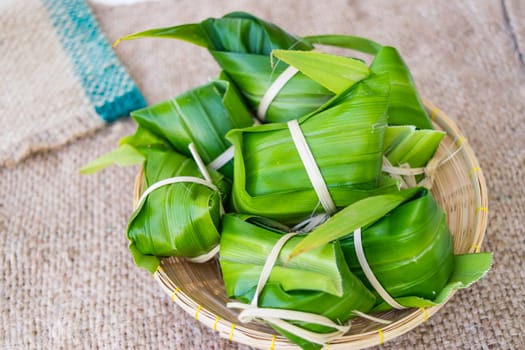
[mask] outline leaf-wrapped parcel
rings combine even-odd
[[[430,191],[421,188],[413,198],[397,207],[388,214],[362,231],[362,242],[367,261],[374,274],[388,293],[400,304],[406,307],[425,307],[437,305],[445,300],[453,290],[464,288],[483,276],[491,265],[491,254],[467,254],[455,256],[453,240],[446,221],[446,215],[436,202]],[[352,271],[364,281],[365,285],[369,285],[356,256],[353,233],[340,240],[347,261]],[[391,307],[387,304],[381,301],[375,311],[379,310],[383,311]]]
[[[272,62],[270,54],[274,49],[297,50],[311,50],[315,48],[307,40],[288,33],[276,25],[244,12],[234,12],[219,18],[209,18],[199,23],[186,24],[165,28],[153,29],[125,36],[121,40],[127,40],[146,37],[169,38],[184,40],[203,47],[207,48],[218,64],[236,84],[254,111],[258,109],[264,96],[272,84],[284,71],[288,66],[282,62]],[[299,72],[292,77],[277,94],[271,103],[262,119],[271,122],[282,122],[301,117],[315,110],[336,94]],[[345,80],[356,82],[369,75],[369,69],[365,64],[357,60],[347,59],[349,65],[344,67]],[[357,38],[359,43],[366,41],[368,46],[374,46],[368,40]],[[345,41],[355,42],[355,38],[345,35]]]
[[[435,305],[445,300],[453,290],[466,287],[484,275],[490,266],[491,254],[454,255],[453,238],[448,228],[444,211],[440,208],[429,190],[417,187],[395,193],[366,198],[347,207],[311,232],[290,254],[289,260],[292,261],[303,253],[320,246],[332,240],[339,240],[350,269],[369,287],[372,287],[357,257],[354,241],[354,230],[362,228],[362,246],[368,265],[381,285],[396,302],[405,307],[423,307]],[[382,311],[392,308],[378,296],[378,303],[373,311]],[[363,216],[363,209],[369,211]]]
[[[334,106],[301,118],[298,123],[330,193],[331,198],[337,207],[344,207],[355,201],[371,195],[397,190],[397,182],[388,177],[381,176],[383,141],[387,121],[386,111],[388,104],[388,79],[384,79],[372,88],[368,86],[364,88],[357,84]],[[234,167],[234,183],[232,193],[233,204],[237,212],[256,214],[289,224],[295,223],[324,210],[319,205],[319,199],[308,176],[297,149],[293,141],[287,124],[266,124],[243,129],[233,130],[226,136],[235,146]]]
[[[218,172],[208,169],[212,184],[204,185],[202,175],[194,160],[175,152],[169,142],[139,125],[134,134],[123,138],[120,142],[119,148],[97,159],[83,168],[83,173],[92,173],[112,164],[129,165],[139,164],[143,166],[144,178],[142,186],[144,190],[162,180],[177,177],[196,178],[197,182],[191,180],[167,184],[154,190],[140,202],[129,219],[127,230],[127,237],[130,242],[129,248],[137,265],[154,273],[159,265],[161,257],[174,256],[193,258],[202,256],[215,248],[219,243],[219,228],[222,209],[222,202],[227,200],[231,187],[230,181]]]
[[[388,293],[394,298],[405,296],[416,296],[430,300],[434,299],[447,283],[454,269],[453,239],[447,225],[444,211],[439,207],[430,191],[421,188],[414,196],[371,225],[362,230],[362,242],[367,261],[374,274]],[[340,241],[350,267],[363,281],[367,281],[359,264],[355,251],[353,233]]]
[[[269,279],[258,299],[258,307],[302,311],[325,316],[341,325],[354,315],[352,311],[368,312],[374,304],[376,299],[370,291],[350,272],[337,242],[325,244],[285,264],[285,258],[293,248],[304,237],[298,236],[292,238],[284,245],[272,270]],[[228,297],[247,303],[252,301],[263,267],[271,250],[284,233],[274,225],[269,225],[266,218],[262,224],[256,225],[258,219],[247,215],[236,215],[228,214],[223,217],[220,248],[220,265]],[[274,327],[274,328],[305,349],[319,349],[321,346]],[[295,323],[299,326],[318,333],[326,333],[332,331],[329,327],[305,323]]]
[[[187,156],[191,156],[188,147],[192,142],[203,161],[208,164],[214,160],[232,145],[225,138],[225,134],[231,129],[247,127],[253,124],[253,120],[232,83],[223,76],[221,78],[190,90],[176,97],[148,107],[131,112],[131,117],[142,127],[166,139],[176,151]],[[230,162],[220,168],[220,172],[232,178],[233,166]]]

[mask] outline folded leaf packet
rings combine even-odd
[[[326,317],[336,324],[343,325],[350,318],[356,316],[355,311],[366,313],[372,308],[376,299],[370,291],[349,271],[338,242],[328,243],[285,263],[285,258],[302,237],[298,236],[287,241],[280,251],[267,281],[252,308],[270,309],[269,313],[273,316],[277,315],[277,310],[293,310]],[[247,215],[233,215],[229,214],[224,216],[222,225],[220,249],[220,265],[228,297],[239,300],[243,303],[250,304],[253,300],[265,264],[272,250],[285,233],[267,224],[268,220],[264,219],[263,225],[256,225],[258,218]],[[270,316],[270,325],[293,341],[299,344],[304,349],[318,349],[323,347],[313,341],[306,340],[299,335],[287,332],[279,321],[273,322]],[[333,331],[330,326],[292,320],[288,323],[315,333],[325,334]],[[294,317],[293,313],[287,317]]]
[[[221,193],[217,187],[211,183],[195,180],[202,178],[194,161],[174,152],[153,150],[147,156],[144,166],[145,184],[150,187],[162,180],[173,178],[181,181],[165,185],[154,190],[145,199],[140,201],[129,221],[127,231],[127,236],[130,241],[130,249],[134,257],[136,264],[154,272],[160,262],[159,257],[168,256],[175,256],[191,258],[201,257],[211,252],[219,243],[219,233],[220,217],[222,212]],[[214,183],[222,181],[221,177],[216,172]]]
[[[448,228],[444,211],[440,208],[429,190],[417,187],[395,193],[366,198],[347,207],[316,228],[292,250],[289,256],[290,262],[301,254],[333,240],[338,240],[351,270],[369,288],[375,292],[378,302],[373,311],[382,311],[393,308],[420,307],[434,306],[446,300],[454,290],[466,287],[483,276],[490,269],[492,254],[468,254],[455,256],[453,238]],[[364,208],[369,208],[366,215],[362,214]]]
[[[211,179],[205,179],[195,161],[174,151],[168,142],[140,126],[133,135],[123,138],[118,149],[101,157],[83,168],[84,173],[94,172],[112,164],[129,165],[142,164],[144,173],[143,192],[128,223],[127,236],[130,243],[129,248],[137,265],[152,272],[156,270],[163,256],[176,256],[199,260],[213,258],[218,248],[220,218],[223,212],[222,202],[227,200],[230,189],[230,182],[221,174],[210,169],[207,172]]]
[[[430,192],[425,189],[421,189],[411,198],[368,227],[362,229],[362,244],[368,264],[376,277],[389,295],[395,298],[402,296],[416,296],[430,300],[434,299],[443,288],[449,279],[454,268],[453,250],[454,244],[446,222],[445,213],[437,204]],[[352,233],[348,238],[344,238],[340,240],[344,252],[350,267],[369,287],[369,285],[357,258],[354,243],[354,237]]]
[[[243,12],[234,12],[219,18],[210,18],[198,23],[187,24],[165,28],[153,29],[125,36],[121,40],[126,40],[149,37],[180,39],[207,48],[219,65],[237,85],[253,111],[257,111],[258,118],[270,122],[282,122],[298,118],[314,111],[336,94],[299,72],[286,71],[287,65],[281,62],[273,62],[270,56],[271,52],[276,49],[297,50],[313,50],[313,46],[308,40],[292,35],[274,24]],[[368,75],[369,71],[366,65],[353,59],[350,67],[345,67],[346,82],[351,81],[355,83]],[[282,87],[273,89],[272,85],[280,85],[282,79]],[[286,79],[279,78],[284,74],[290,74]],[[349,42],[351,36],[344,39]]]
[[[231,146],[230,142],[225,139],[225,135],[230,129],[247,127],[253,124],[252,118],[231,82],[219,79],[190,90],[172,99],[132,112],[131,115],[138,125],[164,138],[178,152],[187,156],[191,156],[188,146],[193,143],[202,160],[207,164],[212,162]],[[233,171],[232,161],[220,166],[220,171],[231,178]]]
[[[381,176],[383,139],[387,123],[388,85],[382,85],[383,89],[375,91],[360,88],[358,83],[343,101],[339,101],[336,105],[300,119],[297,124],[311,152],[331,198],[337,207],[344,207],[355,201],[374,194],[397,190],[397,183],[391,178]],[[243,129],[232,130],[227,136],[235,147],[234,164],[234,182],[232,194],[233,205],[236,211],[268,217],[287,224],[295,223],[325,209],[319,205],[320,199],[312,184],[312,180],[306,168],[296,142],[293,137],[289,124],[266,124]]]

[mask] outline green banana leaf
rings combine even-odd
[[[304,238],[292,251],[287,259],[291,261],[304,253],[335,240],[340,239],[352,233],[356,229],[366,227],[375,222],[403,203],[409,200],[423,190],[419,188],[411,188],[405,190],[374,196],[369,196],[354,203],[346,207],[334,215],[328,220],[317,227]]]
[[[270,56],[214,51],[210,53],[220,66],[236,84],[252,109],[256,111],[263,97],[274,82],[286,69],[287,65],[280,61],[272,62]],[[299,72],[293,76],[279,92],[270,105],[262,121],[273,122],[284,122],[301,117],[315,110],[333,97],[334,93],[318,84],[310,78]]]
[[[375,296],[349,271],[338,243],[330,243],[297,257],[295,261],[285,262],[284,258],[303,237],[297,236],[290,239],[284,246],[265,286],[258,300],[258,307],[302,311],[326,316],[336,323],[343,323],[353,316],[353,311],[357,310],[366,313],[375,304]],[[228,297],[247,303],[251,302],[255,292],[263,266],[271,250],[283,233],[266,225],[263,227],[255,225],[258,219],[248,215],[234,215],[228,214],[223,217],[220,248],[220,264]],[[319,349],[320,345],[311,343],[274,326],[274,328],[305,349]],[[330,327],[304,323],[296,323],[301,327],[320,333],[331,332]]]
[[[441,141],[446,134],[444,131],[423,129],[424,130],[416,130],[414,126],[389,126],[385,132],[384,155],[392,165],[397,166],[404,164],[408,164],[411,168],[424,167],[434,155]]]
[[[118,40],[129,40],[146,37],[180,39],[211,50],[226,51],[264,55],[269,55],[272,50],[278,48],[293,48],[297,50],[310,50],[314,47],[308,42],[283,30],[274,24],[263,20],[245,12],[238,11],[227,14],[220,18],[209,18],[199,23],[186,24],[175,26],[148,30],[125,36]]]
[[[99,157],[85,165],[80,170],[80,174],[92,174],[100,171],[111,165],[117,165],[122,167],[143,164],[149,151],[153,149],[165,151],[173,150],[170,144],[164,139],[144,128],[138,127],[134,134],[122,138],[119,142],[118,148]]]
[[[344,48],[372,55],[376,55],[382,47],[382,45],[367,38],[360,37],[356,36],[335,34],[329,35],[315,35],[303,37],[303,39],[311,44],[318,44],[327,46],[331,46]]]
[[[450,278],[447,283],[437,295],[431,300],[413,296],[399,297],[395,300],[402,305],[419,308],[436,306],[445,302],[452,296],[454,292],[460,289],[464,289],[469,287],[474,283],[484,277],[491,267],[493,258],[492,253],[477,253],[473,254],[463,254],[454,256],[454,268]],[[385,301],[375,306],[371,312],[382,312],[392,309]]]
[[[388,73],[391,80],[391,100],[389,108],[389,124],[394,125],[413,125],[420,129],[433,129],[432,123],[421,100],[411,73],[398,51],[394,47],[384,46],[375,57],[370,67],[371,71],[377,74]]]
[[[454,269],[453,239],[446,222],[445,213],[438,205],[430,191],[421,188],[409,201],[403,203],[376,222],[362,231],[362,242],[367,261],[374,274],[388,294],[394,298],[406,296],[415,296],[429,300],[433,300],[444,287],[448,281]],[[356,256],[352,231],[346,231],[351,234],[346,238],[340,239],[341,245],[350,268],[366,285],[370,286],[360,266]],[[403,305],[409,307],[412,305]]]
[[[128,222],[127,233],[129,248],[137,265],[153,273],[160,263],[160,258],[165,256],[198,257],[208,252],[219,244],[219,227],[222,201],[227,200],[230,189],[230,183],[223,175],[208,168],[209,174],[216,189],[197,183],[187,182],[175,183],[160,187],[154,191],[135,209]],[[178,176],[203,178],[194,161],[174,151],[169,143],[164,139],[144,128],[139,126],[134,134],[123,138],[118,148],[87,165],[81,170],[85,173],[93,173],[113,164],[127,165],[142,164],[144,171],[144,186],[148,187],[161,180]]]
[[[230,129],[246,127],[254,124],[251,116],[245,107],[232,83],[226,80],[216,80],[190,90],[172,99],[131,112],[131,117],[142,127],[162,137],[178,152],[187,156],[191,156],[188,146],[193,143],[197,151],[207,165],[232,145],[225,139],[225,135]],[[231,161],[219,170],[231,178],[233,174],[233,165]]]
[[[383,138],[386,125],[385,111],[388,105],[388,84],[382,84],[382,90],[361,89],[358,82],[352,89],[354,93],[343,92],[348,98],[333,107],[311,114],[300,119],[299,124],[323,177],[335,205],[340,208],[368,196],[397,190],[397,182],[389,177],[381,176]],[[288,224],[296,223],[316,213],[322,212],[323,208],[319,208],[319,200],[313,188],[286,124],[266,124],[243,129],[233,130],[226,135],[235,147],[234,164],[234,182],[232,194],[233,205],[236,211],[264,216]]]
[[[413,125],[421,129],[434,129],[421,100],[410,72],[397,50],[392,47],[385,46],[380,48],[370,66],[370,71],[376,74],[388,74],[390,78],[391,98],[388,110],[388,121],[390,125]],[[353,60],[344,60],[340,56],[313,52],[285,50],[273,50],[272,55],[293,66],[306,75],[325,87],[337,93],[345,89],[345,84],[341,81],[346,78],[341,73],[346,65],[348,70],[353,69]],[[349,77],[346,87],[354,84],[354,77]]]
[[[454,290],[467,287],[485,274],[490,267],[491,254],[478,254],[454,256],[453,247],[453,238],[448,228],[444,211],[439,206],[429,190],[422,188],[411,188],[398,193],[366,198],[347,207],[319,226],[301,241],[289,254],[287,261],[291,262],[305,253],[328,242],[338,240],[351,271],[362,280],[367,287],[371,286],[360,265],[355,252],[353,231],[358,228],[362,227],[362,242],[367,261],[374,275],[392,298],[405,307],[425,307],[437,305],[447,299]],[[385,311],[392,308],[376,293],[378,303],[372,312]]]
[[[390,126],[386,129],[383,150],[384,156],[388,161],[386,165],[390,165],[394,167],[407,167],[412,171],[423,171],[419,173],[395,174],[395,169],[393,170],[387,166],[382,168],[386,173],[393,172],[392,177],[400,176],[405,184],[403,185],[408,187],[417,185],[425,176],[424,168],[434,156],[441,141],[446,134],[444,131],[426,129],[416,130],[415,126],[401,125],[403,126]]]
[[[371,73],[368,68],[361,60],[314,51],[273,50],[272,55],[289,64],[301,70],[307,76],[315,81],[322,82],[323,86],[331,91],[336,95],[346,90],[358,81],[363,79]]]
[[[218,188],[214,189],[199,183],[187,182],[180,182],[161,187],[152,192],[133,213],[128,223],[127,236],[130,242],[130,249],[137,265],[150,271],[154,272],[160,262],[159,257],[174,256],[194,258],[207,253],[219,244],[219,234],[218,229],[220,222],[221,210],[221,192]],[[172,151],[160,151],[154,149],[147,153],[144,165],[145,185],[149,186],[163,179],[186,176],[202,178],[197,166],[193,160]],[[222,182],[223,191],[228,191],[222,175],[214,172],[210,172],[214,183]]]
[[[273,64],[269,54],[275,49],[298,50],[312,50],[313,46],[310,42],[287,32],[275,25],[244,12],[235,12],[226,15],[221,18],[209,18],[199,23],[186,24],[165,28],[153,29],[125,36],[119,40],[128,40],[148,37],[167,38],[183,40],[208,49],[219,65],[236,84],[249,103],[252,109],[256,110],[266,92],[279,75],[286,69],[287,65],[280,62]],[[302,74],[297,72],[286,84],[271,103],[264,119],[270,122],[282,122],[297,118],[312,112],[332,97],[334,93]],[[360,80],[368,75],[368,67],[356,61],[351,69],[353,79]],[[372,46],[372,42],[362,38],[346,36],[348,45],[366,48]]]

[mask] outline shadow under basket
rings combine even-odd
[[[436,153],[437,159],[444,159],[456,152],[450,159],[439,166],[433,178],[432,192],[437,201],[447,214],[447,222],[454,239],[454,254],[472,253],[480,251],[487,224],[488,209],[486,183],[474,153],[464,137],[453,121],[428,100],[423,100],[436,129],[444,130],[446,134]],[[225,307],[229,300],[226,295],[217,259],[201,264],[193,263],[180,258],[171,257],[162,259],[160,267],[153,275],[172,300],[198,321],[204,324],[223,338],[261,349],[299,349],[299,347],[278,334],[265,324],[252,322],[243,324],[237,320],[238,311]],[[330,343],[329,349],[359,349],[377,345],[394,338],[407,332],[425,321],[442,307],[444,303],[436,307],[416,309],[394,310],[373,315],[393,322],[386,326],[361,318],[352,319],[352,327],[346,335]],[[142,189],[143,175],[140,171],[135,184],[135,198],[138,199]]]

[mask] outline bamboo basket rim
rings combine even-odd
[[[184,286],[175,284],[161,263],[153,277],[174,302],[195,319],[214,331],[222,338],[261,349],[301,349],[284,337],[275,333],[268,327],[269,333],[253,327],[251,323],[244,325],[229,321],[210,309],[203,303],[198,302],[184,291]],[[471,253],[480,252],[488,222],[488,198],[485,178],[475,155],[467,140],[454,121],[427,99],[422,98],[424,104],[428,111],[435,126],[445,131],[451,142],[459,149],[458,153],[462,155],[465,161],[461,170],[456,167],[451,171],[459,173],[462,169],[463,180],[468,172],[469,184],[473,193],[472,203],[466,208],[471,210],[467,226],[471,233],[471,239],[459,249],[460,253]],[[408,332],[426,321],[450,300],[453,294],[443,303],[434,307],[415,309],[410,309],[410,312],[388,325],[379,326],[374,330],[370,330],[362,333],[346,335],[330,343],[328,349],[361,349],[382,344]],[[136,177],[134,189],[134,197],[135,203],[140,196],[143,186],[143,169],[141,168]],[[178,264],[181,260],[177,259],[167,261],[167,264]],[[451,227],[454,238],[458,238]]]

